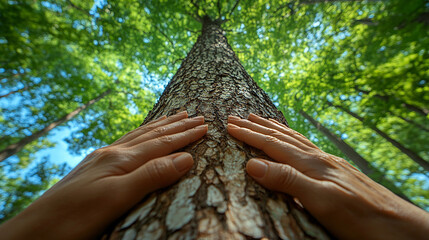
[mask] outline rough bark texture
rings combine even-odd
[[[0,162],[17,153],[23,149],[26,145],[50,132],[54,128],[68,121],[93,104],[97,102],[106,96],[111,93],[111,90],[109,89],[99,95],[95,98],[89,101],[85,104],[77,108],[71,112],[65,115],[59,119],[51,123],[42,129],[22,139],[18,142],[8,146],[4,149],[0,151]]]
[[[351,147],[338,136],[325,127],[319,122],[312,117],[304,111],[300,110],[300,114],[319,130],[322,133],[346,156],[355,164],[356,164],[361,171],[370,177],[375,181],[387,187],[396,194],[402,198],[407,201],[412,202],[400,189],[396,187],[394,183],[387,179],[383,173],[372,167],[370,163]]]
[[[205,19],[202,34],[167,87],[156,105],[145,120],[145,123],[163,115],[170,115],[186,109],[190,116],[204,115],[209,127],[208,134],[201,140],[183,149],[193,155],[196,163],[193,169],[179,183],[145,198],[118,222],[103,238],[108,239],[258,239],[326,239],[330,238],[321,226],[289,197],[266,190],[251,179],[245,172],[245,164],[250,157],[263,156],[261,152],[234,139],[227,134],[226,128],[227,118],[229,114],[245,117],[251,112],[266,117],[274,118],[286,124],[284,117],[275,107],[267,96],[248,75],[224,37],[224,33],[217,22]]]

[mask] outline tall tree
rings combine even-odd
[[[303,239],[307,238],[328,239],[327,233],[298,205],[291,198],[266,190],[246,176],[244,168],[249,157],[261,156],[261,152],[243,144],[229,136],[226,131],[226,121],[229,114],[244,117],[251,113],[274,118],[285,124],[286,120],[272,103],[264,91],[260,89],[246,72],[228,43],[221,27],[222,19],[213,20],[206,16],[202,20],[202,33],[180,68],[167,87],[156,105],[145,120],[145,123],[157,117],[186,109],[191,116],[203,115],[210,127],[206,138],[184,149],[195,156],[196,166],[188,175],[177,184],[153,195],[145,199],[106,236],[111,239],[135,239],[136,237],[146,239],[159,239],[168,237],[172,239],[185,239],[199,237],[218,239],[238,239],[267,237],[271,239]]]
[[[375,131],[378,134],[397,148],[403,153],[405,154],[427,171],[429,171],[429,162],[425,160],[416,153],[410,149],[408,148],[407,148],[397,141],[389,136],[388,134],[381,130],[376,126],[370,123],[367,123],[368,127]],[[328,101],[328,105],[340,109],[359,121],[363,123],[365,123],[365,119],[348,109],[342,106],[334,104]]]

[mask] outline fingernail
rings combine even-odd
[[[160,117],[155,120],[156,121],[158,121],[166,117],[165,115],[164,115]]]
[[[239,117],[230,115],[231,116],[228,116],[229,119],[233,119],[237,120],[241,119]]]
[[[258,116],[252,113],[251,112],[248,116],[248,118],[251,117],[258,117]]]
[[[239,127],[235,125],[231,124],[229,124],[227,125],[228,129],[238,129]]]
[[[208,127],[208,125],[204,124],[206,125],[201,125],[194,128],[196,130],[207,129]]]
[[[150,123],[154,123],[160,120],[166,116],[164,115],[156,119],[149,122]]]
[[[204,120],[204,116],[199,116],[191,118],[191,120],[199,121]]]
[[[175,116],[186,115],[187,113],[186,109],[185,111],[182,111],[169,116],[170,117]]]
[[[191,155],[184,153],[186,154],[182,154],[177,157],[173,159],[173,163],[175,167],[178,172],[182,172],[191,168],[193,164],[193,160]]]
[[[268,165],[264,162],[260,160],[255,159],[251,159],[247,164],[247,172],[254,177],[259,178],[260,178],[264,177],[267,171],[268,167]]]

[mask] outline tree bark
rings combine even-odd
[[[305,112],[301,110],[299,113],[306,119],[322,133],[346,156],[354,163],[357,165],[360,170],[372,179],[377,182],[388,188],[393,192],[402,198],[412,203],[412,201],[398,188],[389,180],[385,176],[383,173],[372,167],[368,160],[364,158],[358,153],[349,145],[338,136],[325,127],[319,122],[313,118]]]
[[[77,115],[85,109],[97,102],[112,92],[111,91],[110,88],[95,98],[89,101],[85,104],[77,108],[54,122],[51,123],[42,129],[22,139],[18,142],[8,146],[4,149],[0,151],[0,162],[17,153],[21,150],[28,144],[50,132],[54,128],[68,121]]]
[[[416,153],[410,149],[405,147],[400,143],[389,136],[388,134],[381,130],[376,126],[372,124],[366,124],[364,120],[364,118],[349,110],[341,106],[332,104],[331,102],[328,102],[328,105],[332,106],[341,110],[345,112],[354,118],[358,120],[370,128],[383,138],[389,142],[403,153],[405,154],[427,171],[429,171],[429,162],[425,160]]]
[[[186,109],[190,116],[204,115],[209,128],[205,138],[183,149],[193,155],[195,162],[194,168],[176,184],[146,197],[105,234],[103,239],[194,239],[198,238],[209,239],[259,239],[263,238],[274,239],[331,239],[324,229],[303,209],[290,197],[273,192],[263,188],[250,178],[244,170],[248,158],[259,156],[267,158],[262,152],[234,139],[227,134],[226,127],[228,114],[244,117],[251,113],[276,119],[285,124],[287,123],[281,112],[276,109],[265,92],[258,86],[246,72],[228,43],[220,26],[220,22],[204,18],[202,33],[177,72],[170,82],[156,105],[146,118],[144,123],[163,115],[170,115]]]

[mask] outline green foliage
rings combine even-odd
[[[1,163],[0,168],[0,223],[14,216],[36,199],[48,188],[53,185],[57,180],[67,172],[70,170],[66,163],[60,165],[52,164],[46,157],[39,161],[34,163],[32,167],[25,172],[16,173],[15,171],[11,171],[10,167],[13,167],[13,162],[7,161]]]

